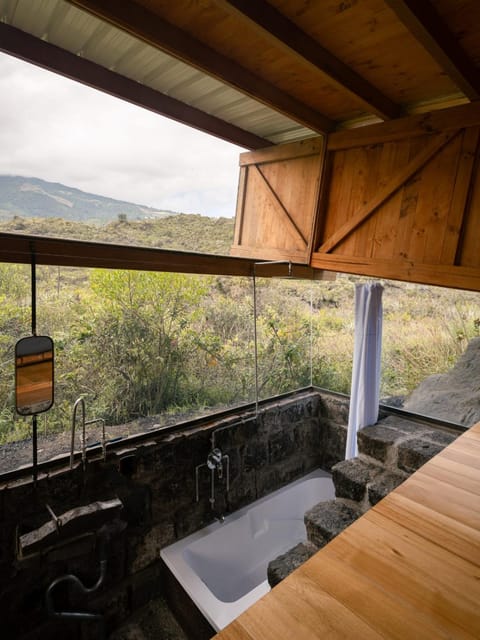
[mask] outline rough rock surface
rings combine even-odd
[[[408,477],[407,475],[386,470],[376,476],[372,482],[368,486],[368,500],[372,506],[376,504],[404,481]]]
[[[332,477],[335,487],[335,493],[337,498],[347,498],[357,502],[361,502],[365,495],[367,484],[381,471],[381,467],[377,465],[371,464],[359,458],[355,458],[337,463],[332,469]]]
[[[311,557],[318,551],[318,547],[310,542],[306,541],[298,544],[290,550],[271,561],[268,566],[267,575],[269,584],[272,588],[280,582],[297,568]]]
[[[421,438],[417,438],[409,440],[398,445],[398,467],[408,473],[412,473],[418,469],[430,459],[441,452],[446,445],[429,442]]]
[[[323,546],[341,532],[361,515],[361,509],[346,504],[338,499],[318,503],[313,508],[306,512],[304,519],[307,531],[307,536],[310,541],[319,548]]]
[[[386,461],[389,449],[399,437],[398,430],[387,426],[383,423],[379,423],[375,425],[366,427],[358,431],[357,436],[358,447],[360,453],[367,455],[382,462]]]
[[[433,375],[425,379],[404,402],[404,409],[416,413],[433,416],[433,417],[458,423],[467,426],[471,426],[480,420],[480,337],[471,340],[466,350],[451,370],[444,374]]]

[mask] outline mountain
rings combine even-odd
[[[136,219],[153,219],[170,215],[175,212],[167,211],[159,211],[153,208],[89,193],[58,183],[49,182],[36,178],[17,176],[0,175],[0,220],[6,220],[15,216],[48,218],[58,217],[68,221],[72,221],[105,224],[125,217]]]

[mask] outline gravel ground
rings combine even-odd
[[[217,407],[214,409],[194,410],[173,415],[161,415],[146,417],[124,424],[112,426],[106,426],[105,432],[107,441],[151,430],[163,426],[169,426],[220,411],[227,407]],[[10,443],[0,446],[0,474],[16,469],[23,466],[32,464],[32,440],[28,439]],[[40,416],[38,422],[38,461],[43,462],[61,454],[69,454],[71,443],[71,431],[45,435],[42,430],[42,421]],[[87,430],[87,447],[101,442],[102,433],[100,425],[88,425]],[[76,427],[75,450],[81,450],[81,429],[79,420]]]

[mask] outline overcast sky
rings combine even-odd
[[[77,83],[0,53],[0,174],[30,176],[61,183],[93,193],[163,209],[214,216],[234,216],[238,176],[238,157],[243,149]]]

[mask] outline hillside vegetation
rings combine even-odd
[[[224,255],[228,255],[233,240],[234,218],[212,218],[195,214],[173,214],[157,220],[117,220],[104,225],[98,225],[67,221],[60,218],[25,218],[17,216],[7,221],[0,221],[0,232],[14,233],[75,239],[86,241],[107,242],[117,244],[132,245]]]
[[[255,379],[252,282],[246,278],[220,277],[38,266],[38,333],[52,336],[55,343],[55,407],[42,418],[44,433],[61,431],[69,428],[73,403],[80,394],[86,397],[89,417],[103,417],[110,426],[148,416],[171,415],[255,400]],[[287,280],[259,280],[258,285],[257,314],[258,346],[258,389],[260,399],[314,383],[341,392],[349,392],[353,346],[353,305],[355,276],[339,276],[335,282],[306,282]],[[405,396],[427,375],[448,370],[472,337],[480,334],[478,294],[385,281],[382,396]],[[180,214],[157,220],[139,221],[118,220],[102,227],[53,219],[16,218],[0,224],[1,231],[76,237],[86,239],[228,254],[233,230],[233,220]],[[15,415],[13,354],[15,341],[30,333],[30,266],[0,264],[0,441],[6,442],[30,436],[30,420]]]

